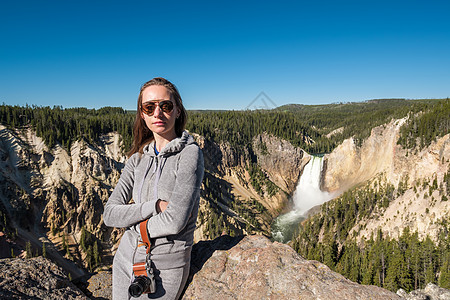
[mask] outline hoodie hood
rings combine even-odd
[[[194,139],[187,131],[183,131],[181,137],[178,137],[169,142],[164,148],[160,151],[158,156],[167,156],[178,153],[179,152],[183,150],[187,145],[194,144],[196,143]],[[155,152],[154,147],[155,142],[153,141],[147,145],[143,148],[143,153],[146,155],[157,156]]]

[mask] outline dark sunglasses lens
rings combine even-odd
[[[163,101],[159,103],[159,105],[162,111],[168,113],[170,113],[173,109],[173,103],[170,101]]]
[[[154,103],[147,103],[142,106],[142,110],[145,111],[143,112],[149,115],[153,114],[154,111],[156,107],[156,104]]]

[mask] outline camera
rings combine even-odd
[[[150,259],[145,264],[144,262],[133,264],[133,272],[135,277],[133,281],[130,285],[128,291],[130,296],[135,298],[139,297],[143,294],[150,293],[155,293],[156,289],[156,283],[154,277],[153,270],[150,264]]]

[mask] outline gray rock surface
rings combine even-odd
[[[0,299],[48,299],[57,300],[62,299],[88,299],[68,278],[62,270],[62,269],[49,260],[42,257],[27,259],[18,258],[12,259],[0,259]]]
[[[428,283],[426,287],[423,289],[416,290],[409,293],[407,293],[402,289],[398,290],[397,293],[398,295],[407,300],[450,300],[450,291],[447,289],[442,288],[432,283]]]
[[[88,279],[88,283],[87,290],[91,299],[99,300],[108,299],[112,298],[112,271],[102,271],[94,275]]]
[[[183,299],[323,299],[343,300],[358,299],[402,299],[399,295],[375,286],[366,286],[355,283],[332,271],[325,265],[316,261],[305,260],[287,245],[276,242],[271,242],[268,238],[261,236],[247,236],[241,239],[226,237],[221,237],[207,244],[199,245],[193,252],[192,270],[194,274],[192,281],[185,292]]]

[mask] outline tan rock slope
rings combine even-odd
[[[436,240],[439,230],[439,220],[447,218],[450,213],[450,201],[441,201],[443,194],[443,178],[450,168],[450,134],[443,136],[424,149],[407,150],[397,144],[399,130],[405,119],[400,119],[372,129],[370,137],[364,141],[361,147],[357,147],[352,139],[347,139],[329,154],[325,156],[325,165],[322,180],[322,189],[339,193],[367,182],[372,183],[376,181],[380,184],[391,184],[396,187],[403,184],[404,193],[396,196],[386,209],[371,216],[365,220],[359,220],[359,224],[352,230],[359,232],[358,239],[364,236],[368,238],[370,234],[380,228],[391,237],[395,238],[399,236],[405,227],[409,227],[412,232],[417,231],[420,237],[427,235]],[[430,192],[428,186],[435,180],[438,188]]]

